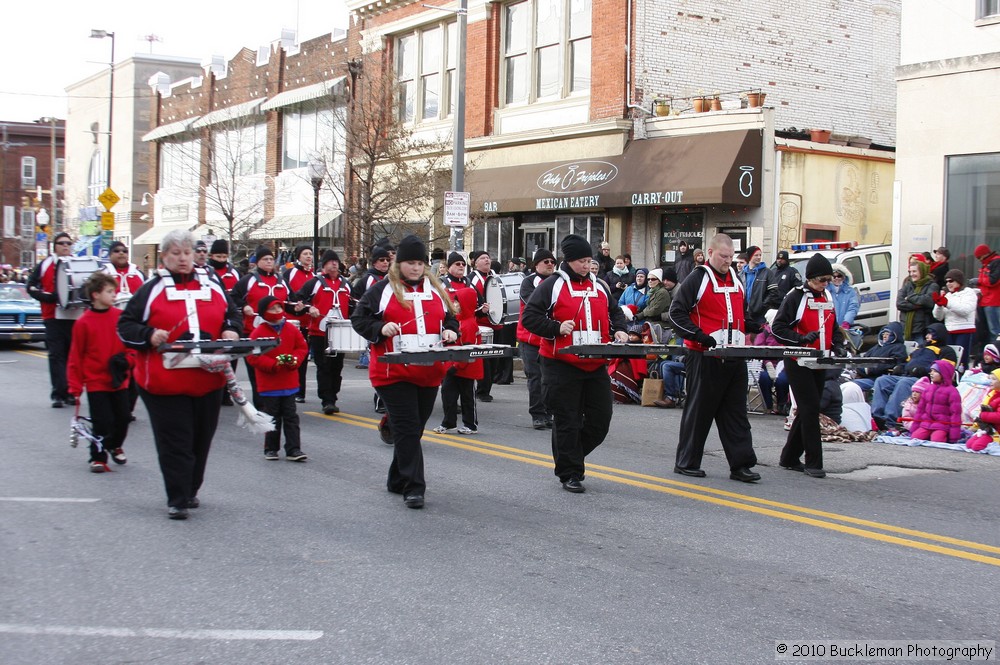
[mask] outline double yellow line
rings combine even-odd
[[[999,547],[800,506],[631,471],[587,463],[588,477],[595,477],[652,491],[789,521],[891,544],[996,566],[1000,566]],[[432,442],[460,449],[546,468],[552,468],[551,455],[492,443],[468,437],[424,431],[423,441]],[[314,412],[305,412],[309,415],[352,426],[377,430],[379,420],[345,413],[329,416]]]

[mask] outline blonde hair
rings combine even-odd
[[[403,281],[398,262],[393,262],[389,267],[387,274],[387,278],[395,296],[400,305],[407,309],[412,309],[412,304],[404,298]],[[428,278],[432,286],[438,293],[441,297],[446,309],[454,316],[456,313],[452,300],[437,276],[432,273],[428,264],[424,263],[424,266],[422,278]]]

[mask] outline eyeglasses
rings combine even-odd
[[[58,241],[53,244],[58,245],[65,246],[69,246],[73,244],[71,241]]]
[[[539,262],[548,265],[555,265],[555,261],[551,259],[546,259]]]
[[[816,282],[823,283],[828,283],[833,279],[830,277],[820,277],[818,278],[814,278]]]
[[[467,265],[463,262],[456,262],[450,265],[455,265],[463,267],[464,267]]]

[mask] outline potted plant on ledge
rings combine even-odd
[[[671,100],[668,96],[662,95],[658,95],[653,100],[653,111],[655,115],[661,117],[670,115],[671,111]]]

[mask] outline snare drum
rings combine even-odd
[[[55,291],[60,306],[64,308],[79,308],[86,307],[89,303],[89,299],[83,287],[86,281],[92,274],[100,269],[100,264],[95,257],[73,257],[60,257],[55,270]]]
[[[333,354],[356,351],[362,351],[367,348],[367,341],[355,332],[349,320],[337,319],[329,319],[326,328],[328,344],[327,352]]]
[[[493,344],[494,331],[492,327],[486,326],[480,326],[478,330],[479,335],[481,339],[481,344]]]
[[[497,325],[515,323],[519,320],[520,308],[520,301],[519,296],[520,288],[525,276],[519,272],[492,276],[485,287],[485,299],[489,306],[488,316],[491,323]]]

